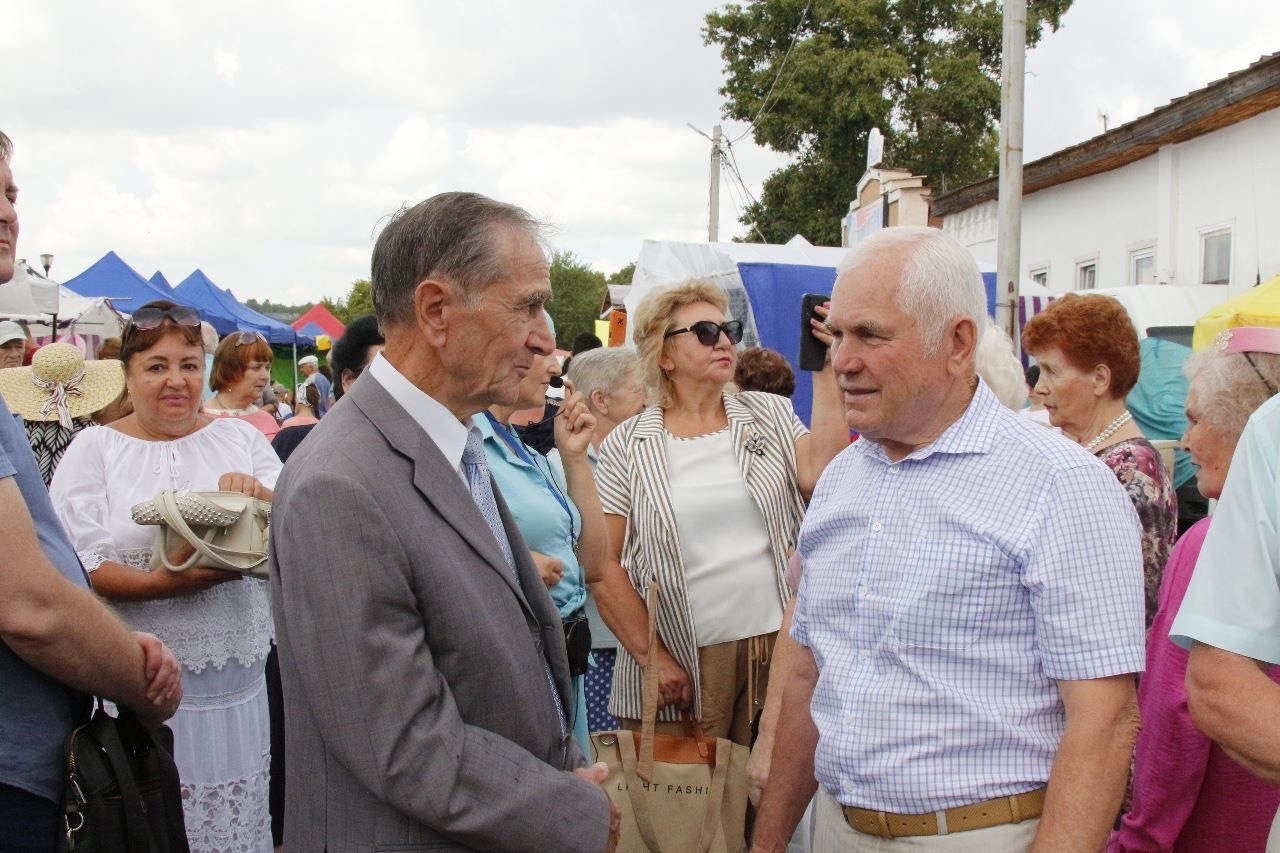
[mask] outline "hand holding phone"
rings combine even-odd
[[[811,319],[823,320],[816,314],[816,308],[827,303],[830,299],[830,295],[818,293],[808,293],[802,297],[799,361],[800,369],[807,371],[820,371],[824,369],[827,355],[827,345],[813,334]]]

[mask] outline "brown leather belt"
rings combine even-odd
[[[846,821],[855,831],[885,838],[942,835],[1015,823],[1041,816],[1047,788],[1042,787],[1029,792],[935,812],[909,815],[874,811],[851,806],[842,807]]]

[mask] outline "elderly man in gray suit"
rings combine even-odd
[[[565,711],[574,707],[560,622],[520,534],[488,474],[473,416],[493,404],[511,404],[535,354],[549,354],[555,347],[543,311],[552,291],[537,224],[521,209],[470,193],[444,193],[396,214],[377,239],[372,260],[373,297],[386,348],[289,460],[274,496],[271,552],[272,588],[285,702],[288,766],[285,842],[290,851],[466,850],[497,851],[602,851],[616,845],[618,815],[603,792],[604,767],[585,768]]]

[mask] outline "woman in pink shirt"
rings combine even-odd
[[[1280,804],[1280,789],[1251,775],[1194,726],[1188,710],[1184,685],[1188,653],[1168,639],[1170,626],[1179,609],[1212,517],[1200,521],[1183,535],[1171,553],[1163,575],[1156,614],[1148,637],[1147,666],[1138,691],[1143,726],[1136,745],[1132,807],[1111,839],[1108,851],[1119,851],[1264,851],[1271,822]],[[1220,495],[1237,441],[1250,414],[1280,387],[1280,329],[1235,329],[1224,348],[1195,355],[1185,365],[1191,383],[1186,404],[1187,428],[1181,442],[1198,466],[1198,487],[1205,496],[1216,499]],[[1280,667],[1271,667],[1270,676],[1280,684]]]

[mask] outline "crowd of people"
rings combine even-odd
[[[120,337],[90,361],[71,344],[46,344],[22,367],[28,335],[0,324],[0,682],[0,850],[53,851],[60,826],[61,745],[89,695],[171,727],[192,851],[420,849],[606,851],[618,845],[622,823],[589,733],[622,728],[681,736],[692,719],[705,734],[750,747],[751,850],[1263,850],[1280,801],[1280,452],[1280,330],[1240,329],[1190,360],[1185,447],[1217,512],[1177,537],[1177,503],[1167,466],[1125,408],[1140,369],[1137,332],[1118,303],[1103,296],[1063,296],[1026,325],[1022,343],[1039,367],[1026,383],[1009,339],[988,321],[982,282],[968,250],[935,228],[885,228],[850,251],[809,330],[827,349],[807,427],[790,405],[796,377],[779,353],[740,349],[744,329],[715,282],[694,278],[646,294],[631,315],[632,347],[583,342],[562,365],[545,305],[552,296],[541,226],[525,210],[471,193],[441,193],[391,216],[372,250],[373,315],[354,320],[326,358],[303,357],[296,391],[271,385],[272,347],[255,331],[216,336],[193,309],[163,300],[134,308]],[[207,566],[172,572],[194,549],[155,554],[152,529],[134,522],[130,509],[165,489],[234,491],[272,504],[268,582]],[[0,283],[11,277],[18,224],[8,139],[0,133]]]

